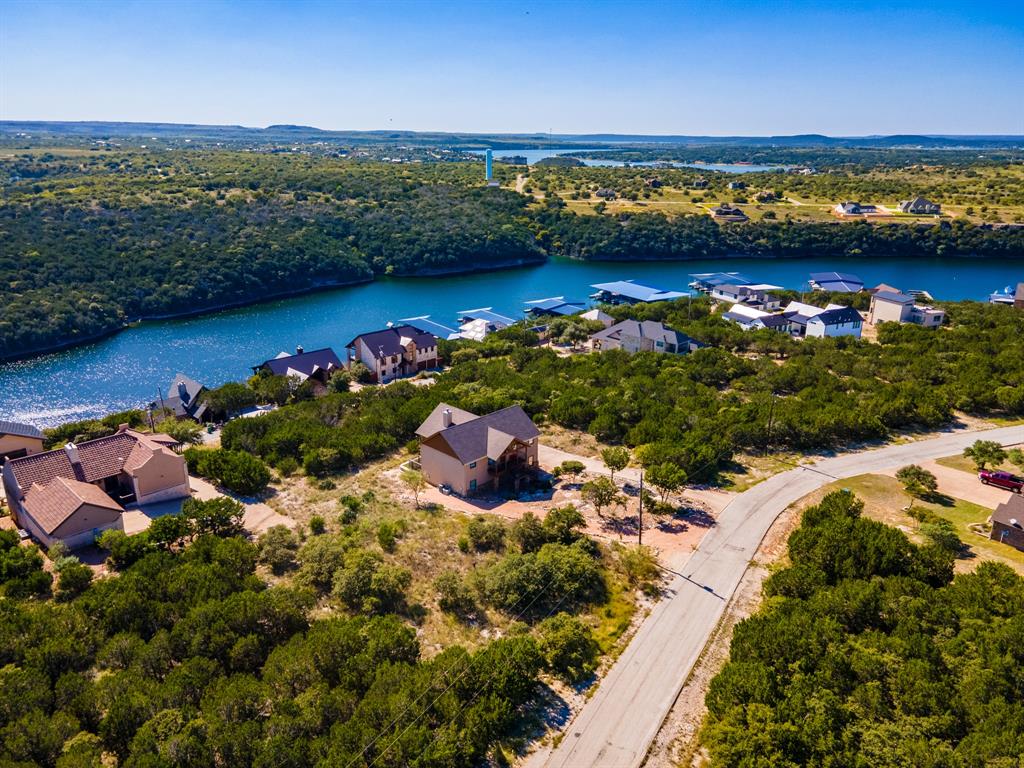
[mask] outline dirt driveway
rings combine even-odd
[[[997,506],[1010,498],[1011,492],[981,483],[976,474],[971,473],[939,464],[933,460],[920,462],[919,466],[935,475],[938,482],[938,491],[943,494],[977,504],[992,510]],[[893,468],[882,473],[894,477],[898,468]]]
[[[626,504],[599,516],[593,506],[583,501],[581,494],[582,484],[591,477],[610,474],[607,468],[599,459],[583,457],[540,444],[539,463],[545,469],[549,470],[566,460],[578,460],[587,468],[582,476],[571,482],[561,480],[547,496],[527,501],[513,500],[486,496],[463,498],[441,494],[436,488],[429,486],[420,493],[420,502],[434,504],[471,515],[492,514],[511,521],[519,520],[528,510],[542,520],[552,507],[574,504],[585,516],[587,534],[597,539],[635,543],[638,538],[638,502],[636,492],[626,496]],[[673,499],[682,512],[671,518],[659,519],[645,513],[643,521],[643,543],[653,549],[668,567],[680,567],[710,528],[715,525],[715,518],[736,494],[716,489],[687,489]],[[382,475],[392,483],[392,492],[409,503],[413,501],[412,494],[401,483],[398,470],[391,470]],[[624,480],[634,485],[639,483],[639,468],[628,468],[616,473],[615,480],[620,489]]]

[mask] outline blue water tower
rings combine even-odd
[[[491,182],[493,177],[493,159],[492,150],[488,148],[485,153],[485,179],[487,182]]]

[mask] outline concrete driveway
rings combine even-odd
[[[992,510],[1009,499],[1012,493],[1006,490],[983,484],[975,474],[939,464],[933,460],[919,462],[919,466],[935,475],[938,482],[938,491],[945,495],[974,503]],[[899,468],[893,467],[881,473],[894,477]]]
[[[189,480],[193,498],[208,500],[224,496],[234,498],[244,505],[243,528],[256,537],[275,525],[285,525],[293,530],[298,523],[292,518],[279,514],[264,502],[250,500],[223,493],[210,483],[202,478],[190,476]],[[122,517],[125,533],[131,535],[147,530],[152,520],[165,515],[180,513],[185,498],[143,505],[126,510]]]

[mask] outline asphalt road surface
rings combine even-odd
[[[834,480],[959,453],[977,439],[994,440],[1006,445],[1024,442],[1024,425],[989,430],[952,432],[936,438],[828,458],[776,475],[736,497],[721,513],[716,524],[680,571],[671,579],[666,596],[655,607],[593,695],[569,724],[560,745],[546,756],[539,754],[528,764],[553,768],[637,768],[643,763],[649,747],[772,522],[787,506]]]

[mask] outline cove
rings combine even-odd
[[[924,289],[940,300],[986,299],[988,294],[1024,278],[1024,261],[937,258],[933,259],[878,259],[852,258],[751,259],[741,258],[664,262],[580,262],[557,258],[539,266],[434,278],[381,278],[374,282],[183,319],[145,322],[97,342],[24,360],[0,364],[0,418],[46,426],[100,415],[153,402],[177,372],[183,372],[211,387],[249,376],[253,365],[302,344],[306,351],[329,345],[344,359],[344,346],[357,334],[402,318],[427,315],[450,326],[457,311],[485,306],[515,318],[521,317],[523,301],[555,296],[586,300],[592,283],[623,279],[644,281],[669,289],[686,290],[690,272],[739,271],[751,279],[804,290],[809,271],[841,270],[856,273],[870,286],[883,282],[905,289]]]

